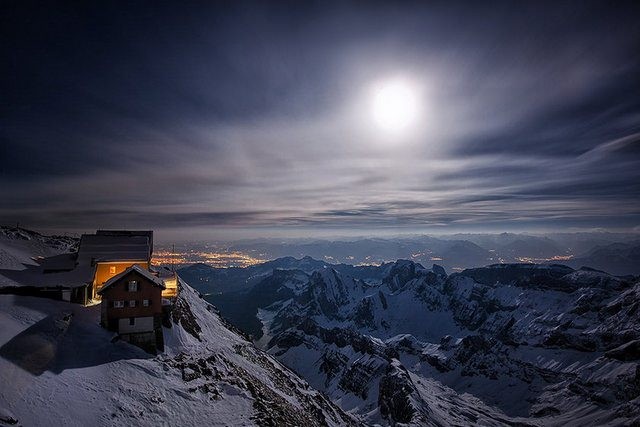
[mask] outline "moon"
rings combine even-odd
[[[393,79],[379,83],[373,88],[372,111],[373,120],[380,129],[392,134],[399,134],[406,131],[415,125],[419,115],[420,107],[419,97],[417,88],[408,81],[401,79]]]

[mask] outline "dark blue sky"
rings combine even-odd
[[[0,221],[42,228],[75,230],[102,227],[138,227],[171,230],[177,234],[241,236],[270,234],[307,235],[311,232],[352,232],[496,230],[610,229],[639,230],[640,216],[640,10],[637,2],[257,2],[197,3],[162,6],[152,3],[30,4],[22,1],[1,3],[2,63],[0,117]],[[384,136],[369,115],[372,84],[401,76],[421,87],[419,124],[410,136]]]

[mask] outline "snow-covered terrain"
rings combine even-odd
[[[37,265],[33,258],[40,257],[46,257],[72,251],[77,249],[78,239],[66,236],[48,236],[32,231],[21,228],[4,226],[0,226],[0,270],[22,270],[29,265]],[[17,285],[14,281],[0,273],[0,287]]]
[[[100,307],[84,307],[55,300],[0,294],[0,425],[310,425],[539,425],[635,425],[640,423],[640,280],[632,277],[616,277],[587,267],[576,270],[562,265],[500,264],[449,274],[439,265],[428,269],[414,262],[402,260],[377,266],[333,265],[307,257],[302,259],[284,258],[244,269],[216,270],[210,281],[195,281],[199,291],[210,292],[221,282],[227,289],[240,288],[241,292],[206,297],[217,299],[237,326],[252,334],[261,350],[219,314],[199,293],[181,280],[181,292],[164,330],[165,352],[153,356],[123,342],[99,326]],[[2,267],[22,268],[38,255],[48,255],[73,250],[73,239],[42,236],[21,230],[4,231],[3,246],[11,248],[12,260]],[[187,269],[196,278],[210,273],[206,266]]]
[[[181,293],[172,312],[170,328],[164,328],[165,352],[154,356],[121,341],[112,342],[113,335],[99,326],[100,306],[87,307],[46,299],[0,294],[0,425],[15,424],[28,426],[147,425],[336,425],[355,425],[356,421],[276,360],[256,348],[222,321],[213,307],[205,301],[190,287],[182,283]]]
[[[446,425],[629,425],[640,422],[640,281],[629,278],[622,279],[589,269],[574,270],[560,265],[505,264],[473,269],[448,276],[438,265],[428,270],[410,261],[401,261],[380,267],[382,280],[356,280],[327,266],[309,274],[299,270],[275,271],[256,286],[254,293],[262,291],[258,314],[265,334],[256,342],[310,382],[312,386],[324,391],[339,405],[365,422],[386,424],[403,423]]]

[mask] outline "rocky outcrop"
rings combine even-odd
[[[381,282],[388,287],[391,292],[394,292],[402,288],[410,281],[415,279],[420,276],[424,269],[422,265],[409,261],[403,260],[399,260],[391,266],[386,277]]]
[[[605,354],[606,357],[623,361],[633,361],[640,360],[640,340],[633,340],[614,349],[607,351]]]
[[[424,425],[427,420],[428,412],[416,403],[420,398],[415,386],[412,381],[408,372],[397,360],[393,360],[387,367],[385,374],[380,381],[378,399],[378,403],[382,416],[388,420],[392,425],[398,423]]]
[[[183,297],[178,297],[172,310],[172,316],[173,322],[179,324],[190,334],[197,339],[201,341],[200,334],[202,330],[191,310],[190,306]]]
[[[375,355],[364,355],[349,366],[341,377],[338,385],[342,389],[352,393],[364,400],[367,399],[372,382],[378,377],[380,373],[384,371],[388,364],[385,358]]]

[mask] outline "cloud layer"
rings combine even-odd
[[[185,9],[85,5],[47,10],[8,5],[2,19],[10,39],[0,48],[9,61],[3,72],[0,125],[0,222],[22,222],[36,227],[72,230],[122,226],[167,229],[254,229],[257,235],[272,229],[305,230],[342,229],[377,230],[387,228],[417,230],[604,228],[631,229],[640,225],[640,60],[639,7],[632,2],[553,5],[503,3],[470,5],[372,4],[319,3],[233,4]],[[368,91],[373,82],[399,75],[409,76],[423,85],[425,107],[418,130],[405,138],[393,138],[381,134],[369,118]]]

